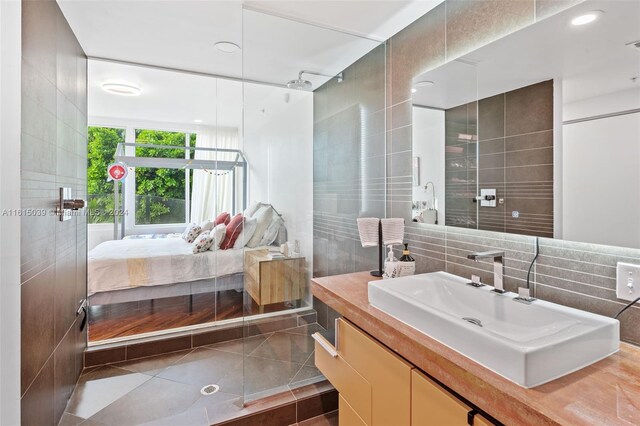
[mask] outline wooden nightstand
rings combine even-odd
[[[297,300],[304,297],[305,283],[305,257],[287,257],[275,259],[268,258],[268,249],[246,250],[244,256],[246,289],[256,303],[262,307],[268,304]]]

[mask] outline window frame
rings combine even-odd
[[[190,219],[191,194],[189,169],[185,169],[185,221],[181,223],[161,224],[135,224],[136,211],[135,194],[136,185],[135,167],[127,177],[124,194],[124,210],[130,213],[124,216],[125,235],[148,233],[167,233],[182,232]],[[90,119],[88,127],[103,127],[125,129],[125,143],[136,144],[136,130],[147,130],[185,133],[185,146],[190,146],[190,139],[192,134],[197,134],[196,126],[189,126],[185,125],[138,120],[129,120],[113,118]],[[125,151],[127,155],[135,156],[135,147],[126,147]],[[190,151],[185,149],[185,157],[188,158]]]

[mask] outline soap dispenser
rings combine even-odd
[[[398,276],[407,276],[415,274],[415,260],[410,254],[408,247],[408,243],[404,243],[404,247],[403,254],[400,259],[398,263]]]
[[[383,278],[385,279],[394,278],[398,276],[398,264],[399,264],[398,260],[395,256],[393,250],[393,245],[388,245],[388,249],[389,249],[387,257],[385,261]]]

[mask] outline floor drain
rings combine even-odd
[[[201,392],[201,394],[206,396],[211,395],[219,391],[219,386],[214,384],[210,384],[203,387],[200,392]]]

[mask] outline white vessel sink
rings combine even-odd
[[[372,305],[433,338],[519,385],[530,388],[555,379],[580,369],[619,351],[619,322],[614,319],[551,303],[538,300],[529,305],[514,302],[515,293],[496,294],[490,291],[492,287],[488,286],[477,288],[467,285],[470,280],[443,272],[437,272],[370,282],[368,288],[369,301]]]

